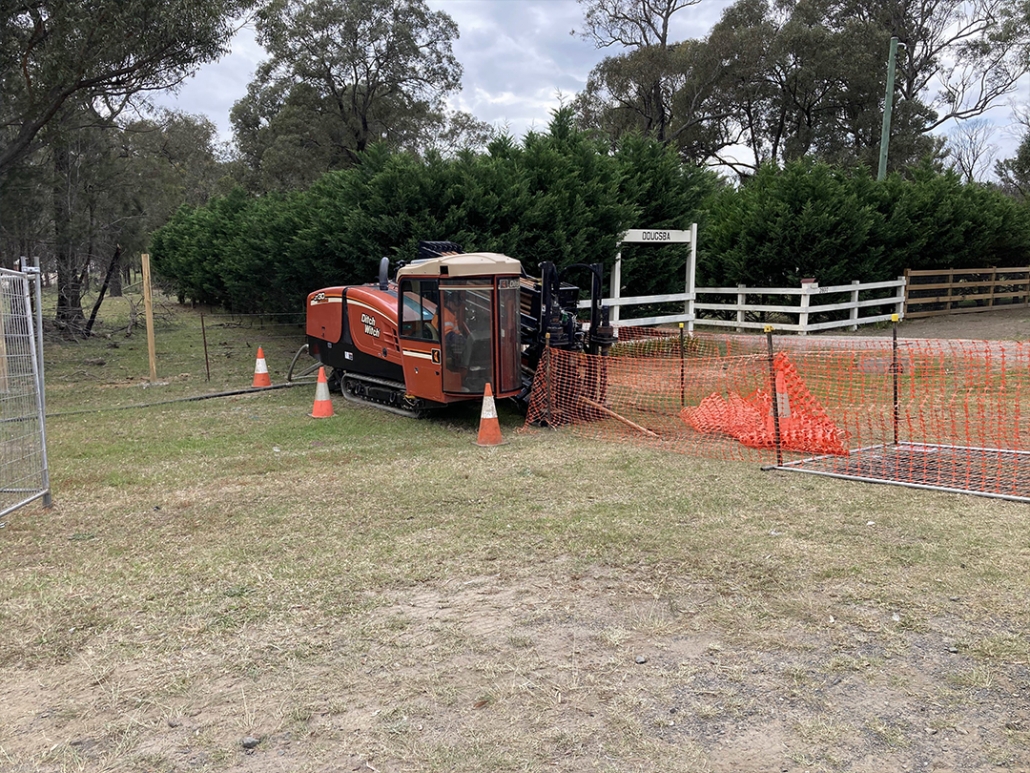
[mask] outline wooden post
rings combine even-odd
[[[545,371],[546,411],[547,423],[550,427],[554,428],[553,413],[553,386],[552,379],[553,375],[551,365],[551,356],[550,333],[545,333],[545,346],[542,356],[544,360],[543,364]]]
[[[141,257],[142,267],[145,311],[149,364],[149,375],[151,383],[155,383],[157,379],[153,315],[153,308],[151,284],[149,254],[143,253]]]
[[[900,404],[899,397],[899,372],[897,328],[899,316],[895,314],[892,317],[892,362],[891,367],[893,390],[893,435],[894,445],[898,446],[899,434]]]
[[[685,355],[684,325],[681,321],[679,324],[679,339],[680,369],[680,386],[681,408],[685,406],[685,363],[684,359]]]
[[[580,395],[577,400],[592,407],[606,415],[634,429],[648,437],[655,439],[660,439],[660,436],[648,429],[615,412],[603,405],[584,396]]]
[[[210,382],[210,368],[207,342],[206,337],[205,315],[202,312],[201,316],[202,339],[204,351],[206,375],[206,381]]]

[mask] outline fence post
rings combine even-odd
[[[694,329],[694,299],[696,287],[696,258],[697,224],[692,222],[690,230],[690,250],[688,258],[688,263],[686,271],[686,291],[688,298],[685,304],[685,312],[689,315],[688,326],[688,332],[692,334]]]
[[[617,301],[621,295],[621,265],[622,257],[620,249],[616,256],[611,275],[611,297]],[[620,305],[617,303],[613,303],[610,316],[610,323],[617,328],[620,318]]]
[[[851,297],[851,301],[853,305],[850,311],[850,319],[852,323],[850,329],[855,332],[858,328],[859,310],[858,304],[859,302],[859,290],[857,286],[860,285],[860,280],[852,280],[852,285],[857,287],[852,292]]]
[[[200,316],[201,321],[202,335],[205,362],[206,376],[206,381],[210,382],[210,369],[207,340],[206,335],[205,316],[202,312]]]
[[[32,276],[33,306],[28,309],[29,313],[34,313],[35,322],[37,373],[36,372],[39,411],[41,426],[41,445],[40,450],[42,465],[42,476],[41,483],[45,491],[42,502],[44,508],[49,509],[53,506],[46,442],[46,430],[45,425],[46,413],[43,323],[42,300],[42,282],[43,274],[41,270],[40,260],[37,254],[34,258],[34,266],[26,269],[27,273]]]
[[[893,400],[893,435],[894,445],[898,446],[899,434],[900,405],[899,396],[899,372],[897,327],[899,319],[898,315],[892,315],[892,361],[890,369],[892,374]]]
[[[782,466],[783,462],[779,409],[779,395],[777,389],[777,382],[775,364],[775,356],[773,340],[773,329],[772,325],[766,325],[765,330],[767,341],[768,362],[770,378],[769,390],[772,397],[771,406],[774,429],[774,438],[777,467]]]
[[[685,355],[684,325],[681,321],[679,324],[679,339],[680,369],[680,390],[681,408],[685,406],[685,363],[684,359]]]
[[[147,336],[150,384],[154,384],[157,380],[153,316],[153,304],[150,272],[149,253],[143,253],[141,257],[143,280],[145,315],[147,330]]]
[[[812,289],[818,289],[818,283],[814,280],[803,280],[801,282],[802,293],[800,301],[799,322],[799,335],[807,335],[807,330]]]
[[[738,324],[736,328],[736,332],[743,332],[743,323],[745,320],[745,314],[744,307],[746,304],[746,285],[742,284],[738,284],[737,304],[738,308],[736,312],[736,320]]]
[[[544,360],[545,378],[546,410],[547,423],[549,427],[554,427],[553,414],[553,393],[552,374],[550,333],[545,333],[545,342],[543,356]]]
[[[946,310],[950,311],[952,308],[952,296],[954,281],[954,274],[953,270],[949,270],[947,275],[948,277],[948,294],[946,304]]]
[[[903,284],[899,289],[899,293],[894,297],[897,299],[896,308],[896,313],[903,319],[907,310],[909,291],[909,270],[905,269],[905,274],[899,277]]]

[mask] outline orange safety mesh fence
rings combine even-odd
[[[566,426],[584,437],[646,444],[703,457],[752,462],[815,473],[991,495],[1030,501],[1030,343],[899,339],[856,337],[774,337],[772,355],[765,336],[697,333],[681,337],[671,330],[623,330],[611,356],[605,358],[553,349],[546,353],[537,371],[526,424]]]

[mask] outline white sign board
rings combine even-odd
[[[649,243],[653,244],[674,243],[691,243],[691,230],[645,229],[630,229],[624,233],[621,239],[621,243]]]
[[[696,223],[688,230],[681,230],[654,228],[646,229],[630,229],[622,234],[620,244],[631,243],[656,245],[682,243],[691,244],[687,259],[685,285],[685,293],[687,297],[684,316],[688,322],[687,330],[692,333],[693,329],[693,303],[696,261],[696,249],[697,227]],[[620,319],[620,306],[618,302],[621,296],[622,286],[621,268],[622,258],[620,249],[612,269],[611,284],[612,293],[611,323],[617,327]]]

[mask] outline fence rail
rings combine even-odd
[[[696,294],[728,297],[733,300],[711,303],[695,303],[696,324],[739,329],[761,329],[771,322],[778,330],[796,332],[802,335],[811,332],[840,328],[855,330],[861,325],[889,321],[894,314],[903,315],[905,278],[881,282],[862,283],[856,280],[849,284],[822,287],[815,282],[803,282],[799,288],[751,288],[744,286],[725,288],[699,288]],[[846,317],[815,322],[811,321],[811,316],[844,311],[848,312]],[[781,298],[795,296],[799,299],[797,304],[761,303],[764,298]],[[796,323],[769,320],[770,315],[798,317]],[[868,309],[883,309],[887,307],[892,310],[869,315],[862,312]],[[761,315],[765,318],[760,321],[746,319],[748,313]],[[835,301],[834,296],[848,298]],[[882,291],[894,291],[884,296]]]
[[[761,329],[772,323],[776,329],[802,334],[838,328],[856,329],[860,325],[889,321],[894,314],[902,315],[904,311],[906,279],[902,277],[896,280],[866,283],[855,281],[849,284],[821,287],[815,282],[803,282],[800,287],[782,288],[726,287],[698,288],[693,292],[660,295],[608,298],[602,302],[609,307],[647,306],[683,302],[685,312],[618,320],[619,327],[640,327],[685,322],[691,331],[695,325],[734,328],[738,330]],[[812,322],[813,316],[847,311],[847,317]],[[698,302],[704,296],[723,299],[711,302]],[[796,297],[797,303],[782,303],[785,298]],[[879,313],[863,315],[863,310],[878,309]],[[579,308],[589,308],[589,302],[580,302]],[[796,317],[796,322],[783,321],[784,317]]]
[[[975,312],[1021,303],[1030,305],[1030,267],[962,269],[940,270],[906,270],[905,317],[912,318]]]

